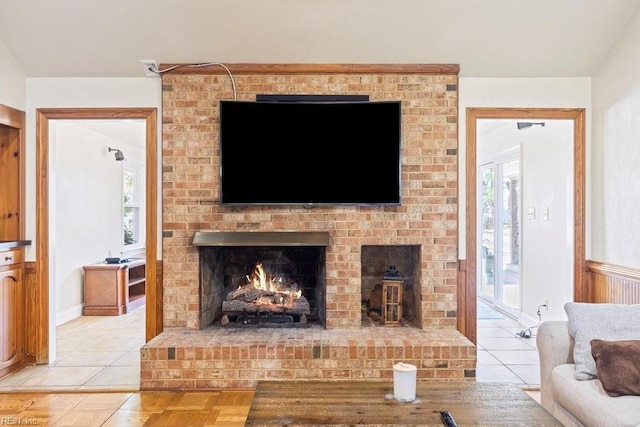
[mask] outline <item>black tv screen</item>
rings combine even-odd
[[[221,205],[401,205],[401,101],[343,102],[276,102],[220,101]]]

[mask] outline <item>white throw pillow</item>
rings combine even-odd
[[[628,305],[621,304],[589,303],[579,303],[571,302],[565,304],[564,308],[568,318],[569,332],[575,342],[574,350],[575,376],[576,380],[589,380],[597,377],[596,364],[591,351],[591,339],[610,340],[640,340],[640,304]]]

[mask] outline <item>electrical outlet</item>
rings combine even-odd
[[[157,77],[159,76],[158,71],[158,66],[156,60],[141,60],[141,65],[145,76],[150,77]]]
[[[545,298],[544,300],[544,304],[547,311],[549,308],[548,298]]]

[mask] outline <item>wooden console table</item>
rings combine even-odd
[[[401,426],[417,425],[424,426],[444,426],[439,411],[449,411],[459,426],[555,426],[563,425],[515,384],[501,383],[481,383],[465,381],[442,382],[438,381],[417,381],[416,401],[401,403],[393,398],[394,387],[392,381],[347,381],[337,380],[324,382],[316,381],[261,381],[257,387],[245,426],[284,425],[352,425]]]
[[[92,315],[115,316],[127,313],[145,304],[146,263],[144,258],[134,258],[127,262],[115,264],[101,263],[83,266],[84,272],[84,315],[90,316]]]

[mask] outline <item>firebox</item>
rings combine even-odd
[[[201,323],[203,327],[217,325],[225,327],[269,326],[304,327],[325,324],[325,249],[328,243],[328,235],[322,233],[272,232],[265,233],[215,232],[199,232],[194,239],[194,245],[199,246],[200,258],[200,303]]]

